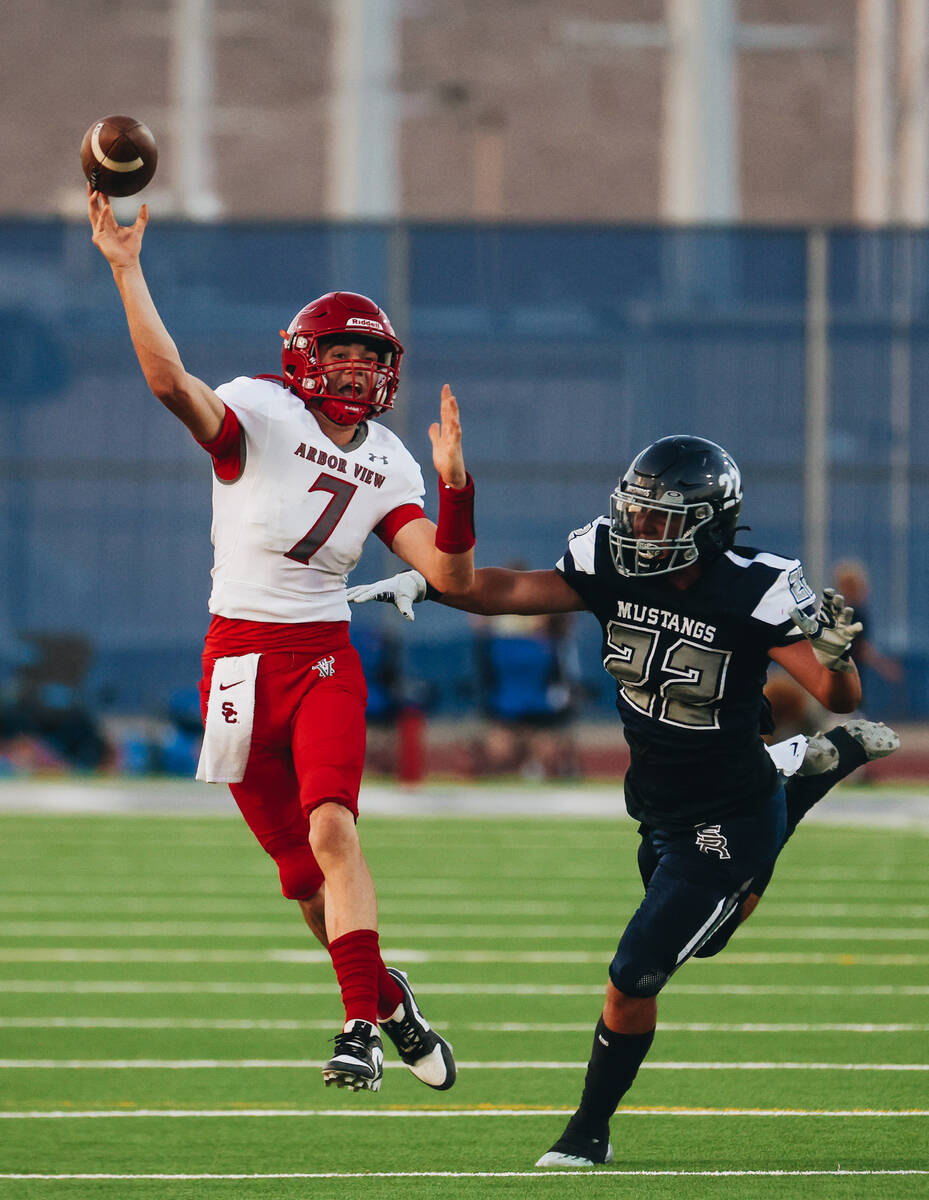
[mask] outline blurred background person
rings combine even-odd
[[[578,778],[580,769],[574,728],[580,694],[580,669],[570,614],[550,614],[535,616],[507,615],[474,619],[474,646],[480,710],[487,723],[475,744],[474,767],[476,774],[519,774],[528,779],[553,779]],[[510,563],[511,569],[526,570],[525,563]]]
[[[88,697],[85,680],[93,652],[90,642],[79,634],[35,632],[22,635],[19,639],[22,650],[0,694],[0,771],[8,773],[59,772],[70,770],[93,771],[108,769],[114,765],[114,753],[101,722]]]
[[[892,686],[902,683],[904,679],[904,671],[899,661],[882,653],[872,640],[874,635],[870,608],[868,604],[870,587],[868,572],[864,564],[858,559],[846,558],[837,563],[832,572],[835,590],[845,598],[846,604],[854,607],[856,620],[862,624],[862,630],[854,640],[853,651],[862,681],[862,711],[868,711],[868,698],[872,691],[875,675]]]

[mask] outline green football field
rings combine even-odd
[[[408,970],[424,1013],[455,1043],[459,1081],[449,1093],[430,1092],[397,1062],[390,1045],[382,1092],[353,1094],[324,1088],[320,1073],[342,1013],[329,961],[278,891],[275,871],[236,816],[4,815],[0,819],[0,1192],[3,1199],[198,1197],[243,1200],[484,1197],[795,1198],[908,1200],[929,1195],[929,835],[926,830],[806,824],[789,845],[762,906],[717,960],[687,963],[659,999],[659,1029],[652,1052],[612,1123],[613,1165],[585,1173],[543,1172],[534,1167],[575,1106],[617,934],[639,899],[634,825],[626,819],[551,817],[365,817],[360,830],[379,890],[384,959]]]

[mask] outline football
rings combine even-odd
[[[158,153],[154,137],[146,125],[130,116],[114,115],[95,121],[86,132],[81,145],[81,163],[85,175],[94,189],[109,196],[122,197],[136,194],[151,181],[157,165]]]

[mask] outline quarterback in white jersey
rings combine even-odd
[[[238,480],[224,480],[214,472],[212,538],[215,550],[210,611],[231,618],[273,622],[348,621],[351,615],[345,597],[345,579],[358,562],[367,536],[395,513],[408,512],[415,520],[423,515],[424,486],[420,467],[393,432],[374,422],[363,422],[353,441],[344,446],[334,446],[303,402],[279,382],[240,378],[217,388],[217,394],[237,418],[246,442]]]
[[[457,403],[448,386],[443,387],[439,420],[428,429],[439,483],[438,523],[425,517],[421,469],[398,439],[374,420],[393,405],[403,350],[386,315],[372,299],[351,292],[330,292],[305,306],[282,334],[281,375],[235,379],[215,390],[187,372],[149,294],[139,260],[148,210],[144,204],[133,226],[119,226],[106,197],[89,189],[89,214],[94,242],[111,266],[142,372],[154,395],[180,419],[213,460],[213,584],[200,687],[206,730],[197,778],[227,784],[256,838],[276,863],[284,896],[297,902],[310,929],[329,950],[345,1007],[345,1021],[323,1073],[326,1085],[378,1091],[382,1077],[384,1031],[416,1077],[438,1091],[451,1087],[457,1074],[451,1047],[423,1018],[404,972],[385,967],[379,951],[375,888],[357,835],[358,795],[364,756],[366,688],[358,655],[350,641],[346,581],[372,531],[439,590],[466,590],[473,578],[473,485],[464,468]]]

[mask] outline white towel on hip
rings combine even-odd
[[[250,750],[255,706],[255,689],[260,653],[220,658],[216,660],[212,676],[203,743],[196,775],[196,780],[214,783],[238,783],[243,779]]]

